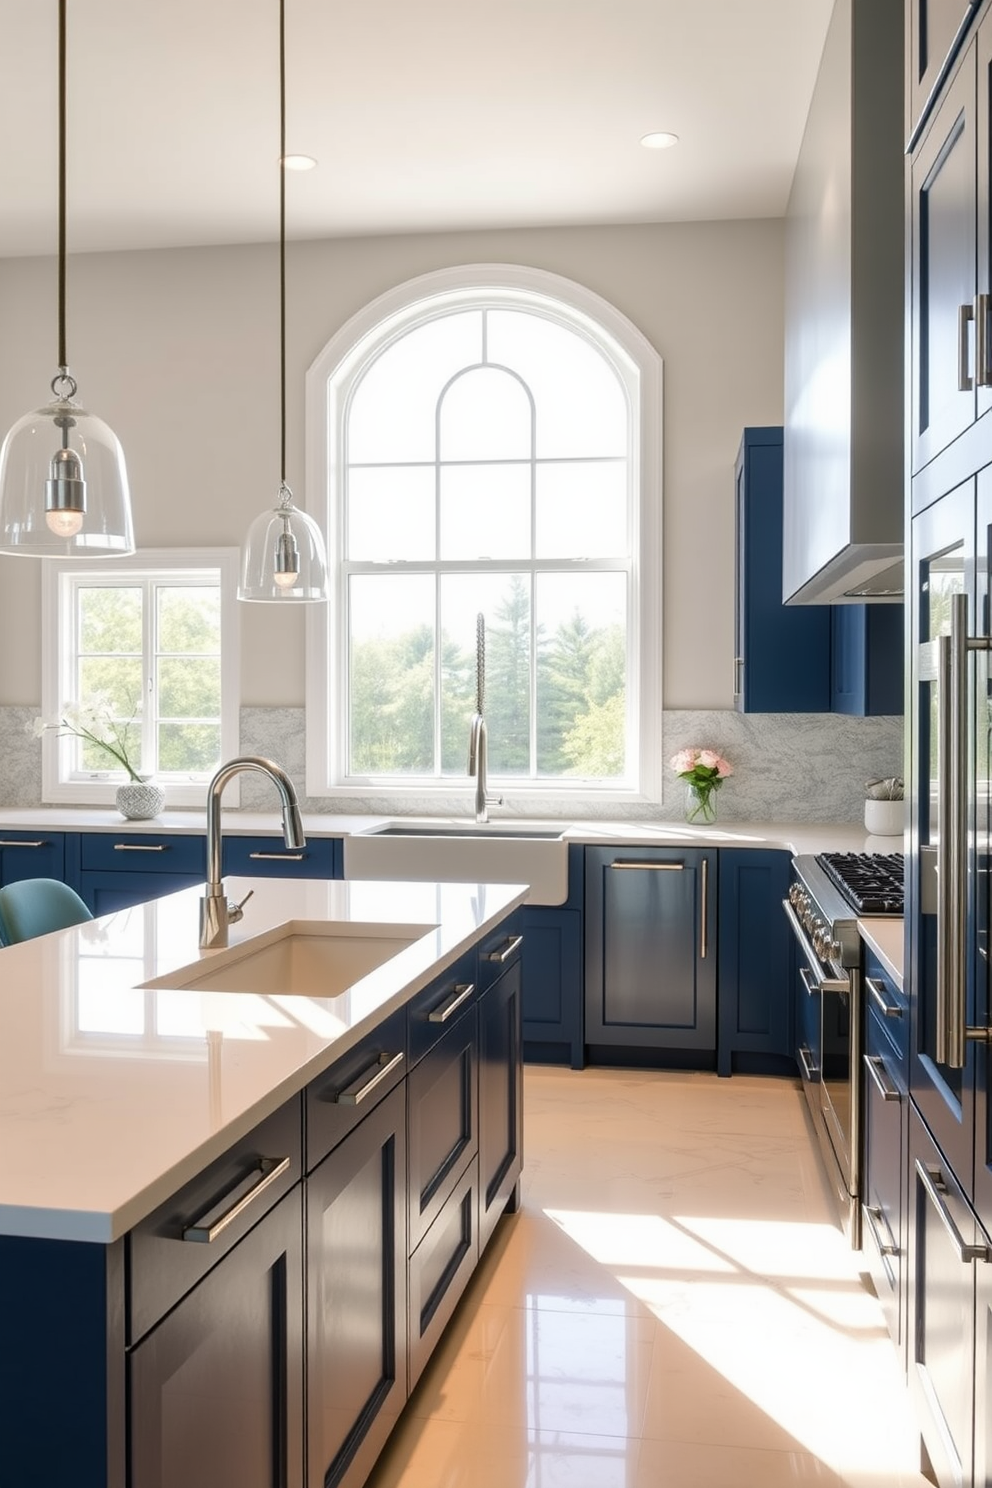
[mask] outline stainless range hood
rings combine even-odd
[[[786,299],[783,602],[797,604],[892,602],[902,600],[904,396],[903,369],[904,277],[903,0],[836,0],[792,187],[786,223]]]

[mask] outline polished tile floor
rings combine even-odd
[[[893,1350],[875,1298],[867,1292],[833,1218],[795,1082],[771,1078],[527,1067],[525,1078],[525,1172],[521,1213],[505,1219],[371,1480],[370,1488],[767,1488],[805,1483],[832,1488],[927,1488],[917,1471],[918,1448]]]

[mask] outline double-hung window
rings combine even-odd
[[[75,706],[97,702],[110,718],[135,770],[164,786],[170,806],[203,804],[206,784],[222,760],[238,751],[238,632],[236,612],[237,552],[228,550],[148,551],[110,561],[51,560],[46,563],[43,585],[43,721],[54,722]],[[43,733],[43,799],[53,802],[108,804],[127,775],[106,751],[68,731],[49,728]]]
[[[368,329],[354,323],[329,345],[311,373],[311,472],[325,491],[335,592],[310,658],[308,792],[443,791],[465,776],[470,717],[480,704],[487,722],[490,776],[516,797],[586,793],[623,797],[654,794],[651,734],[657,716],[660,362],[633,327],[603,302],[554,276],[505,269],[467,270],[415,282],[398,308],[370,306]]]

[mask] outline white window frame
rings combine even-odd
[[[44,559],[42,567],[42,718],[54,721],[70,694],[66,684],[67,668],[75,654],[75,594],[81,584],[103,576],[109,585],[161,580],[172,583],[201,578],[206,570],[218,574],[221,598],[221,760],[237,755],[240,730],[240,631],[237,598],[240,562],[237,548],[199,549],[145,549],[131,555],[106,559]],[[46,803],[104,806],[114,804],[117,787],[125,780],[123,770],[73,779],[64,777],[68,751],[54,729],[42,735],[42,800]],[[170,773],[160,779],[166,794],[166,807],[204,807],[206,799],[207,776],[181,779]],[[237,805],[237,780],[227,787],[228,804]]]
[[[627,695],[630,786],[505,778],[499,787],[517,809],[533,810],[564,804],[661,802],[662,698],[662,359],[644,335],[608,301],[578,283],[546,271],[516,265],[478,264],[436,271],[403,283],[366,305],[333,336],[312,364],[306,378],[306,486],[325,531],[328,546],[329,600],[325,607],[312,607],[307,616],[307,794],[352,799],[388,798],[399,803],[450,797],[459,789],[458,777],[409,779],[344,777],[347,754],[347,699],[334,690],[337,679],[347,675],[347,598],[343,582],[345,426],[352,391],[369,360],[416,325],[454,308],[468,308],[483,299],[511,308],[537,310],[582,335],[609,358],[624,383],[631,409],[631,429],[637,432],[628,451],[635,495],[632,514],[632,570],[628,599],[627,634],[633,684]]]

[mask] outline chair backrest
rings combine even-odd
[[[78,894],[69,886],[57,880],[41,878],[16,881],[0,889],[0,943],[11,945],[90,920],[94,917]]]

